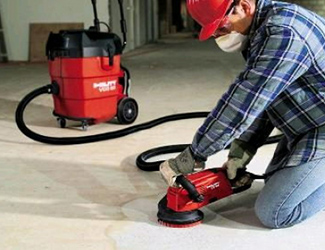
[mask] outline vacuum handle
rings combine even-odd
[[[199,193],[195,187],[185,176],[181,175],[176,178],[176,182],[180,184],[189,194],[189,196],[193,201],[198,202],[202,202],[204,200],[204,196]]]
[[[127,42],[126,32],[127,34],[127,27],[124,15],[123,4],[123,0],[118,0],[119,5],[120,9],[120,14],[121,18],[120,23],[121,27],[121,31],[123,35],[123,42],[122,49],[123,51],[126,46]]]
[[[94,13],[94,26],[97,32],[98,31],[99,33],[100,29],[100,22],[98,18],[96,3],[96,0],[92,0],[93,9]]]

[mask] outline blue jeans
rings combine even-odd
[[[256,201],[255,208],[256,215],[265,226],[271,228],[282,228],[292,226],[301,222],[309,218],[318,212],[325,208],[325,158],[322,158],[305,163],[298,166],[283,169],[276,172],[267,179],[264,187],[261,191]],[[271,166],[267,168],[266,173],[272,171]]]

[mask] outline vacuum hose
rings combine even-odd
[[[148,159],[157,156],[167,154],[176,153],[184,151],[191,144],[179,144],[177,145],[172,145],[159,147],[151,149],[142,153],[138,156],[136,160],[136,164],[138,168],[144,171],[159,171],[159,168],[160,164],[164,161],[147,162]],[[264,145],[271,144],[279,142],[283,135],[277,135],[275,136],[269,137],[264,144]],[[225,149],[229,149],[230,145],[225,148]],[[256,175],[255,179],[259,178]]]
[[[197,112],[183,113],[166,116],[147,122],[120,130],[94,135],[78,137],[51,137],[38,134],[29,129],[26,125],[23,118],[24,112],[28,104],[37,97],[43,94],[50,94],[57,95],[59,91],[57,84],[50,84],[36,89],[25,96],[17,106],[15,117],[17,126],[24,135],[36,141],[48,144],[59,145],[69,145],[89,143],[122,137],[136,132],[154,127],[167,122],[185,119],[202,118],[206,118],[210,112]],[[162,161],[152,162],[145,162],[151,157],[164,154],[182,152],[190,144],[183,144],[179,145],[171,145],[148,150],[149,151],[144,152],[137,157],[136,162],[137,166],[142,170],[147,171],[155,171],[159,170],[159,166]],[[282,136],[275,136],[268,138],[266,144],[278,142]]]

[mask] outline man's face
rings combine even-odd
[[[246,35],[249,31],[250,26],[252,23],[256,8],[255,4],[253,1],[249,0],[240,0],[236,1],[237,0],[234,1],[236,5],[231,5],[227,12],[225,17],[224,18],[221,22],[218,28],[212,36],[216,38],[230,33],[233,31],[235,31],[244,35]]]

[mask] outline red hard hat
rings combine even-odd
[[[193,19],[199,23],[202,27],[199,37],[201,41],[205,40],[212,36],[215,31],[224,17],[228,9],[231,5],[233,1],[231,0],[187,0],[187,7],[189,12]]]

